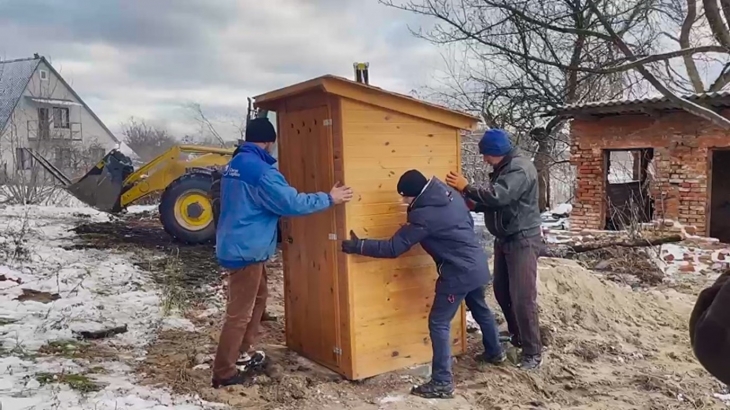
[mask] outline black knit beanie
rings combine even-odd
[[[423,174],[416,170],[409,170],[400,177],[397,187],[398,192],[401,196],[408,197],[417,197],[422,191],[428,182],[428,179]]]
[[[255,118],[250,121],[245,130],[245,141],[256,143],[267,143],[276,141],[276,132],[270,121],[266,118]]]

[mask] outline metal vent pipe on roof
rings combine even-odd
[[[355,81],[359,83],[363,83],[369,86],[369,62],[363,63],[354,63],[353,65],[355,73]]]

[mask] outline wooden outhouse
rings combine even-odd
[[[287,346],[298,353],[354,381],[431,360],[431,348],[427,321],[437,275],[433,260],[418,246],[397,259],[377,259],[346,255],[340,251],[341,243],[352,229],[362,238],[387,239],[406,221],[406,213],[396,189],[398,178],[408,169],[418,169],[428,177],[435,176],[443,180],[447,172],[460,170],[460,130],[474,128],[478,118],[364,84],[333,76],[325,76],[255,97],[256,107],[277,112],[279,168],[292,186],[301,192],[328,191],[338,180],[354,188],[355,199],[347,205],[305,217],[287,218],[282,221],[286,332]],[[453,353],[457,355],[465,352],[465,311],[463,305],[452,325]]]

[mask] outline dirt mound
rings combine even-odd
[[[671,290],[642,292],[601,278],[572,261],[553,259],[544,259],[539,272],[539,301],[541,309],[541,319],[568,330],[578,327],[587,331],[609,333],[626,339],[635,336],[637,332],[656,332],[665,331],[669,328],[681,332],[687,330],[687,322],[694,300],[690,297]]]
[[[546,349],[544,366],[536,372],[526,373],[510,366],[498,369],[479,367],[468,357],[461,361],[457,373],[462,380],[472,379],[464,385],[470,403],[477,403],[486,408],[584,408],[588,409],[681,408],[722,408],[719,402],[711,397],[718,384],[696,364],[689,346],[687,322],[694,298],[672,290],[636,291],[627,286],[603,279],[571,260],[541,258],[539,273],[539,300],[542,326],[551,329],[554,343]],[[480,345],[469,346],[473,353],[479,352]],[[475,379],[474,370],[481,371]]]
[[[405,370],[354,383],[349,382],[284,348],[283,281],[281,262],[278,257],[269,264],[270,296],[267,310],[279,319],[264,323],[263,347],[272,361],[251,386],[215,390],[210,387],[210,357],[214,352],[223,312],[209,307],[221,304],[220,293],[197,292],[212,298],[185,311],[197,328],[195,332],[163,331],[149,348],[147,357],[137,365],[142,379],[149,383],[167,386],[178,392],[195,393],[208,400],[230,404],[235,408],[321,410],[350,408],[355,410],[386,409],[605,409],[644,409],[725,408],[713,395],[721,388],[695,361],[689,346],[687,322],[695,296],[668,289],[647,291],[603,278],[572,260],[542,258],[539,269],[539,301],[544,340],[549,343],[544,354],[544,365],[536,372],[524,372],[510,364],[498,367],[477,365],[471,357],[482,350],[479,333],[468,334],[468,354],[458,359],[454,369],[458,395],[451,401],[424,401],[408,395],[411,385],[424,380],[424,372]],[[107,247],[139,254],[141,267],[162,278],[164,286],[188,290],[173,293],[189,298],[193,290],[205,286],[221,289],[212,248],[175,246],[150,216],[105,224],[90,224],[79,229],[80,246]],[[490,290],[489,302],[499,317],[500,312]],[[622,268],[618,254],[611,257],[615,269]],[[518,359],[518,353],[512,348],[508,355],[513,363]]]

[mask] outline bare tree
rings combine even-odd
[[[432,91],[429,97],[480,115],[487,126],[506,128],[513,133],[516,143],[532,155],[539,174],[540,192],[540,206],[543,211],[550,206],[550,169],[555,163],[566,163],[567,135],[562,130],[564,122],[560,117],[545,121],[537,116],[538,112],[565,104],[592,100],[607,96],[618,98],[623,96],[637,80],[624,69],[614,69],[624,61],[608,39],[589,35],[600,23],[592,11],[580,0],[573,1],[553,0],[544,1],[468,0],[457,2],[445,0],[421,0],[398,4],[391,1],[380,0],[385,4],[415,13],[435,17],[438,22],[431,31],[415,30],[413,34],[439,45],[457,45],[462,55],[445,57],[447,69],[444,83]],[[617,13],[612,17],[623,22],[622,32],[635,31],[642,24],[643,11]],[[639,48],[650,50],[650,42],[644,41]]]
[[[588,101],[643,96],[654,88],[688,111],[722,125],[727,120],[710,110],[677,96],[671,86],[683,82],[679,78],[688,78],[697,93],[704,90],[696,64],[718,54],[727,57],[730,47],[703,35],[702,25],[696,23],[699,13],[693,0],[684,5],[682,0],[629,0],[620,2],[601,0],[418,0],[403,2],[380,0],[384,4],[414,13],[435,18],[437,24],[430,30],[414,30],[415,35],[438,45],[456,45],[465,54],[447,57],[447,81],[429,96],[453,106],[480,114],[487,126],[507,128],[514,133],[516,142],[533,155],[539,173],[541,209],[549,207],[550,167],[566,162],[567,136],[563,129],[565,122],[560,116],[541,123],[535,114],[562,105]],[[706,12],[714,37],[730,40],[730,31],[717,13]],[[723,88],[730,79],[730,66],[726,67],[707,90],[716,91]],[[679,48],[672,48],[672,36],[664,30],[673,22],[682,33],[674,39]],[[728,2],[730,7],[730,0],[702,0],[706,3]],[[686,69],[677,68],[677,61],[686,63]],[[672,74],[658,76],[654,72]]]
[[[238,138],[243,139],[245,133],[246,117],[224,116],[217,116],[215,120],[205,113],[200,103],[191,102],[185,105],[193,120],[199,124],[200,130],[199,135],[192,135],[186,136],[186,139],[205,145],[228,147],[227,146],[235,145],[236,140],[231,141],[230,138],[227,139],[219,133],[218,128],[214,125],[214,121],[220,125],[224,124],[235,129]]]
[[[137,153],[143,161],[150,161],[172,147],[179,143],[166,129],[147,124],[144,120],[138,120],[132,117],[127,122],[122,124],[122,133],[125,137],[125,141],[133,151]]]
[[[666,53],[642,57],[630,44],[630,40],[625,39],[625,34],[617,31],[607,17],[605,11],[601,10],[595,0],[585,0],[588,6],[596,15],[601,24],[603,31],[623,54],[629,62],[623,66],[628,66],[640,73],[643,78],[670,101],[686,111],[726,129],[730,129],[730,119],[724,117],[715,111],[677,95],[666,82],[661,80],[652,69],[651,64],[663,60],[658,56],[683,57],[691,80],[695,89],[704,89],[699,80],[693,58],[686,57],[697,54],[714,52],[727,54],[730,50],[730,31],[720,15],[718,2],[722,3],[726,16],[730,18],[730,2],[726,0],[704,0],[705,14],[713,35],[719,44],[686,48],[672,51]],[[694,23],[692,19],[696,4],[689,0],[687,11],[682,31],[690,32]],[[727,68],[727,63],[719,78],[713,83],[718,91],[728,83],[723,77]],[[689,34],[680,33],[679,43],[687,46]]]

